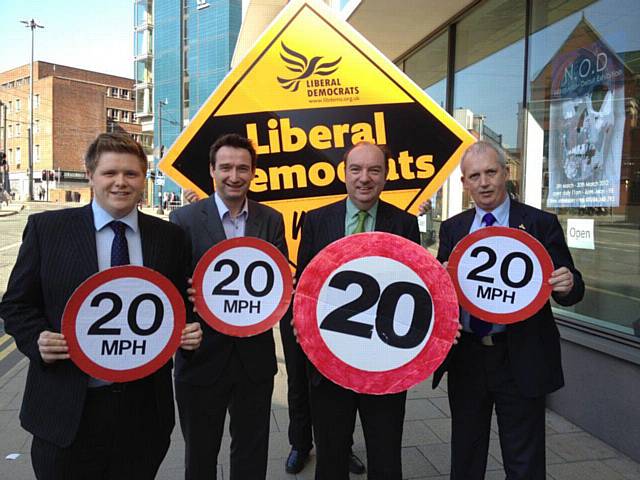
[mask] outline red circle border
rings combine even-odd
[[[169,361],[180,345],[181,334],[186,322],[186,313],[184,301],[181,294],[171,281],[158,272],[147,267],[129,265],[108,268],[91,276],[78,286],[68,301],[63,312],[61,330],[67,342],[70,356],[73,362],[83,371],[92,377],[111,382],[127,382],[137,380],[153,373]],[[103,284],[113,280],[130,277],[149,281],[154,284],[166,294],[171,304],[174,314],[174,322],[173,331],[169,340],[163,349],[157,356],[147,363],[138,367],[126,370],[117,370],[104,367],[96,363],[83,352],[75,333],[77,317],[81,305],[94,290]]]
[[[341,386],[359,393],[380,395],[405,391],[428,378],[445,359],[452,345],[458,330],[459,307],[452,281],[446,271],[434,257],[423,247],[407,239],[390,233],[371,232],[348,236],[331,243],[312,259],[299,280],[294,301],[294,322],[297,332],[297,339],[308,358],[324,376]],[[334,271],[346,262],[360,258],[375,256],[384,257],[400,262],[412,270],[427,286],[433,302],[433,326],[431,335],[421,351],[411,361],[393,369],[375,372],[358,369],[344,362],[329,349],[322,338],[318,326],[316,312],[318,299],[321,288]],[[414,266],[422,266],[418,271]]]
[[[549,299],[553,288],[548,282],[554,267],[551,257],[543,245],[532,235],[522,230],[509,227],[497,227],[493,226],[480,229],[466,236],[454,247],[449,259],[448,269],[454,284],[461,306],[472,315],[492,323],[505,325],[519,322],[530,317],[539,311]],[[522,309],[509,313],[495,313],[479,308],[466,297],[459,284],[457,271],[460,260],[466,251],[477,241],[493,236],[508,237],[521,242],[531,249],[536,256],[541,266],[543,280],[540,290],[532,302]]]
[[[228,239],[218,243],[205,252],[198,262],[193,274],[192,284],[197,292],[203,292],[204,275],[209,267],[219,255],[233,248],[246,247],[257,249],[269,256],[276,264],[282,276],[283,284],[283,295],[277,308],[266,318],[260,322],[249,326],[230,325],[215,315],[208,307],[201,293],[195,295],[195,305],[199,316],[213,329],[224,334],[237,337],[248,337],[262,333],[272,328],[285,314],[290,304],[293,291],[293,283],[291,271],[288,261],[276,247],[267,241],[254,237],[237,237],[232,239]]]

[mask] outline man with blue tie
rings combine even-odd
[[[485,476],[492,412],[495,405],[505,472],[508,480],[545,480],[545,396],[563,386],[559,336],[549,301],[541,310],[524,321],[506,326],[489,323],[474,317],[464,310],[460,313],[463,333],[457,345],[452,348],[446,360],[434,375],[433,384],[435,389],[446,370],[452,419],[451,462],[451,480],[481,480]],[[561,305],[570,306],[580,301],[585,293],[582,277],[575,267],[556,216],[518,202],[507,195],[508,169],[504,152],[498,146],[481,140],[468,148],[461,160],[462,181],[476,206],[441,223],[438,261],[447,262],[454,247],[464,236],[486,226],[499,226],[523,229],[542,243],[552,258],[554,269],[549,280],[554,300]]]
[[[30,361],[20,418],[22,427],[34,435],[31,450],[32,465],[37,479],[57,480],[99,478],[104,479],[153,479],[168,449],[174,416],[170,361],[150,376],[132,382],[112,383],[88,376],[69,360],[67,341],[60,332],[62,315],[67,301],[79,285],[96,272],[120,265],[144,265],[164,275],[186,294],[188,245],[184,233],[180,228],[165,221],[145,215],[136,208],[144,190],[147,159],[142,147],[127,134],[100,134],[89,147],[85,157],[85,165],[94,196],[92,203],[83,207],[45,212],[30,216],[24,231],[22,244],[0,307],[0,316],[4,319],[6,331],[13,336],[19,349]],[[181,350],[195,350],[200,344],[202,333],[198,322],[185,326],[181,338]]]

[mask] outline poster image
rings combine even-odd
[[[547,201],[547,207],[617,207],[620,202],[620,183],[622,151],[625,123],[624,96],[624,66],[615,53],[601,41],[596,41],[591,44],[557,55],[552,62],[551,99],[549,118],[549,191]]]

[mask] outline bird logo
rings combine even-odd
[[[280,43],[284,52],[279,55],[286,64],[287,69],[299,75],[293,78],[276,77],[283,88],[295,93],[298,89],[301,81],[313,75],[327,76],[337,71],[339,62],[341,61],[342,57],[330,62],[326,62],[320,63],[324,57],[320,56],[316,56],[309,60],[302,54],[288,47],[282,42]]]

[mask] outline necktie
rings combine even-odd
[[[367,211],[361,210],[357,213],[358,217],[358,218],[356,226],[352,233],[354,234],[358,233],[362,233],[365,232],[365,221],[368,215]]]
[[[492,324],[471,315],[470,316],[470,327],[473,333],[478,336],[483,337],[487,335],[492,328]],[[485,226],[492,226],[496,220],[495,216],[491,213],[486,213],[483,217],[482,221]]]
[[[130,264],[127,239],[125,234],[126,228],[126,224],[119,221],[112,221],[109,225],[114,232],[114,236],[111,249],[111,266],[118,266]]]

